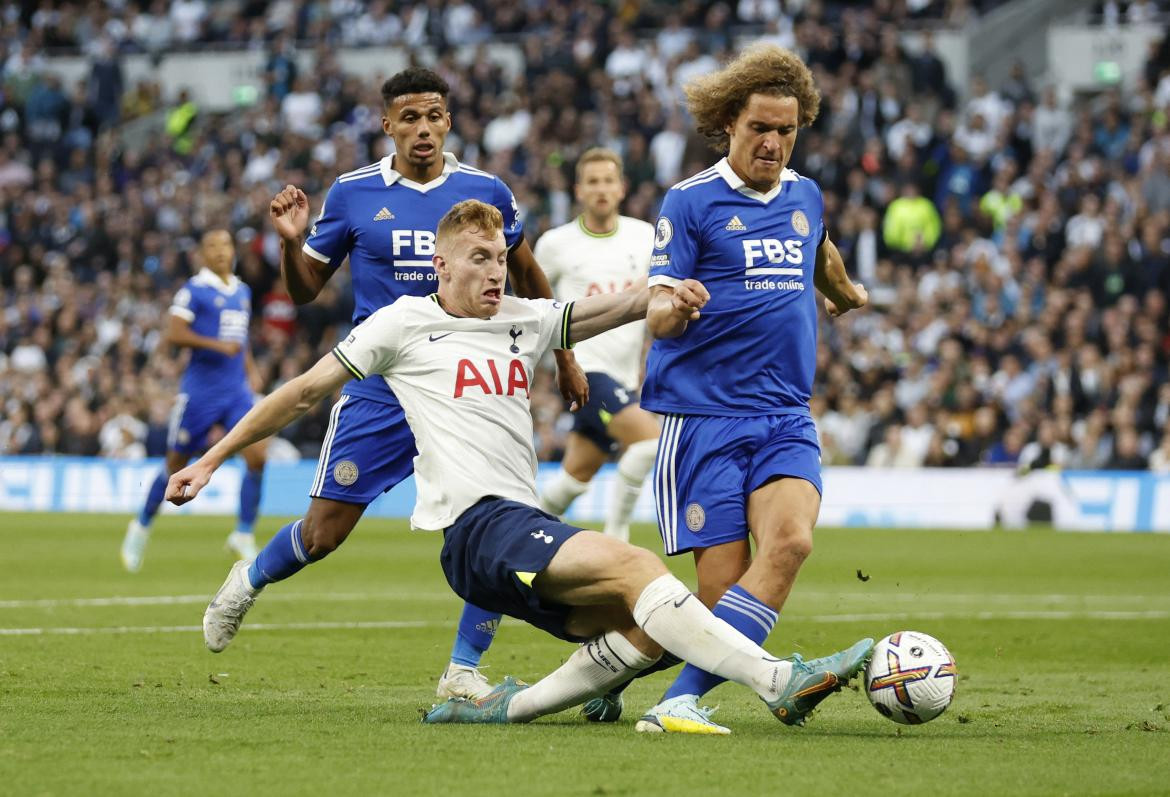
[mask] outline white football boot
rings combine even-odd
[[[223,651],[231,642],[241,626],[244,616],[252,606],[257,596],[264,589],[253,589],[247,575],[252,560],[240,560],[233,565],[226,580],[208,606],[203,617],[203,626],[205,643],[209,650],[217,653]]]
[[[476,700],[486,697],[495,688],[477,668],[451,663],[450,662],[437,684],[436,696],[442,698],[464,698],[470,700]]]
[[[129,524],[121,548],[121,559],[124,569],[131,573],[137,573],[141,568],[145,549],[150,537],[150,528],[142,525],[135,517]]]
[[[635,725],[636,732],[653,733],[674,733],[727,735],[731,733],[730,729],[712,722],[709,718],[715,709],[698,706],[696,695],[681,695],[663,701],[646,712]]]
[[[242,532],[237,530],[232,532],[227,538],[225,542],[225,549],[234,555],[238,559],[254,559],[258,555],[258,551],[255,541],[255,537],[253,533]]]

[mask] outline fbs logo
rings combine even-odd
[[[395,219],[394,214],[385,207],[382,207],[380,211],[375,216],[373,220],[376,221],[391,220]]]
[[[734,215],[725,227],[725,230],[732,231],[746,231],[747,227],[742,222],[737,215]]]

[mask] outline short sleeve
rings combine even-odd
[[[505,183],[497,177],[493,180],[495,184],[492,204],[500,211],[503,217],[505,240],[510,251],[523,240],[523,226],[518,205],[514,195]]]
[[[551,299],[520,299],[535,308],[539,317],[539,351],[542,353],[550,348],[559,349],[572,349],[569,331],[574,303]]]
[[[335,269],[339,267],[351,249],[352,237],[345,197],[338,180],[330,189],[322,206],[319,217],[312,227],[303,248],[304,253],[314,259]]]
[[[349,336],[335,346],[331,352],[353,376],[359,380],[375,374],[385,375],[392,366],[402,345],[404,322],[403,312],[394,304],[377,311],[352,330]]]
[[[666,285],[672,287],[693,276],[697,265],[698,245],[702,232],[693,220],[682,190],[672,189],[665,196],[655,228],[654,247],[650,262],[649,285]]]
[[[195,318],[195,299],[189,287],[185,284],[175,295],[169,310],[171,314],[183,319],[189,323],[193,322]]]

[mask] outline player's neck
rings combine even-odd
[[[440,287],[440,290],[436,292],[437,302],[441,309],[446,313],[451,316],[463,318],[475,317],[474,313],[462,308],[456,307],[450,296],[444,296],[443,292]]]
[[[445,164],[445,159],[441,157],[427,167],[419,167],[412,164],[405,158],[399,158],[396,153],[392,158],[392,168],[401,174],[404,179],[423,184],[429,183],[442,175]]]
[[[619,214],[616,213],[604,216],[597,216],[584,211],[579,218],[579,222],[586,233],[590,235],[599,237],[611,235],[616,231],[618,224]]]
[[[729,157],[727,161],[733,171],[743,182],[746,187],[763,194],[769,194],[780,182],[779,178],[771,184],[762,183],[753,181],[740,170],[733,161]]]
[[[232,271],[228,270],[224,272],[217,271],[213,269],[209,268],[207,270],[225,285],[230,284],[232,276]]]

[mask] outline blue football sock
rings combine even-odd
[[[149,527],[158,511],[164,498],[168,477],[166,471],[162,468],[152,483],[145,502],[139,514],[138,521],[142,526]]]
[[[254,470],[246,469],[241,484],[238,520],[236,530],[241,532],[252,533],[257,516],[260,502],[263,473],[263,469]]]
[[[258,589],[270,583],[282,580],[300,571],[311,561],[305,549],[301,534],[302,518],[281,528],[259,553],[247,572],[252,588]]]
[[[483,654],[491,645],[500,621],[501,614],[484,610],[466,602],[459,624],[451,655],[451,662],[468,667],[477,667]]]
[[[713,614],[726,622],[755,643],[762,645],[777,621],[778,613],[737,584],[728,590],[713,609]],[[686,694],[701,696],[726,680],[691,665],[687,664],[664,694],[663,700]]]

